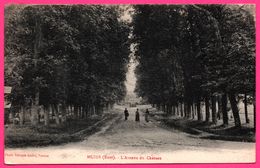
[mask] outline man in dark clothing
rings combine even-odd
[[[135,121],[140,121],[140,118],[138,109],[137,108],[136,114]]]
[[[149,117],[149,113],[148,108],[145,113],[145,121],[148,122],[149,122],[148,115]]]
[[[126,121],[129,115],[127,108],[126,107],[124,111],[125,119]]]

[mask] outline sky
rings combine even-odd
[[[130,62],[127,74],[126,75],[126,83],[127,93],[129,94],[133,94],[135,88],[136,82],[136,77],[134,72],[136,65],[136,63],[132,61],[130,61]]]
[[[137,64],[132,58],[133,58],[134,50],[134,44],[131,44],[130,49],[131,50],[130,57],[130,62],[128,66],[128,71],[126,75],[126,79],[125,86],[126,84],[127,93],[128,95],[132,95],[135,94],[134,91],[136,83],[136,77],[134,71]],[[124,13],[121,17],[122,20],[129,22],[133,21],[132,20],[131,11],[132,13],[133,9],[131,5],[122,5],[121,8],[124,9]],[[131,36],[130,34],[129,37]]]

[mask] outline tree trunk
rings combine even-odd
[[[200,122],[202,119],[201,109],[200,105],[200,101],[198,99],[197,104],[197,117]]]
[[[66,122],[67,118],[67,107],[65,103],[65,100],[62,104],[61,109],[62,118],[62,122]]]
[[[216,96],[212,95],[214,96],[211,96],[212,108],[212,122],[215,124],[217,124],[217,120],[216,107]]]
[[[8,117],[10,120],[11,122],[12,120],[13,124],[15,124],[14,121],[15,114],[15,110],[11,109],[9,109],[10,111],[10,113]]]
[[[165,105],[164,103],[162,106],[162,111],[165,112],[166,112]]]
[[[184,116],[183,111],[183,103],[180,103],[180,107],[181,117],[183,117]]]
[[[180,114],[179,107],[179,103],[177,103],[176,106],[177,116],[181,115]]]
[[[222,108],[221,97],[219,96],[217,96],[218,108],[217,117],[220,121],[222,114]]]
[[[86,109],[85,104],[82,108],[83,113],[82,114],[82,118],[85,119],[86,117]]]
[[[197,110],[196,103],[193,103],[194,116],[195,119],[197,116]]]
[[[184,117],[187,118],[188,117],[187,110],[188,112],[187,108],[187,104],[188,103],[184,102]]]
[[[173,113],[174,116],[176,116],[176,110],[174,105],[172,106],[171,106]]]
[[[94,105],[92,106],[93,110],[93,115],[96,115],[96,109]]]
[[[99,115],[98,112],[98,110],[97,105],[94,105],[94,113],[95,115]]]
[[[188,108],[187,111],[188,117],[190,120],[191,116],[191,104],[189,102],[187,108]]]
[[[232,93],[229,93],[229,98],[231,105],[232,110],[235,122],[235,126],[240,128],[241,127],[241,123],[239,114],[239,110],[237,106],[237,101],[234,93],[230,92]]]
[[[39,50],[40,49],[42,37],[41,26],[38,19],[36,19],[35,26],[35,36],[33,50],[33,56],[34,60],[33,62],[34,66],[34,70],[37,71],[37,66]],[[38,125],[39,121],[39,88],[39,84],[40,83],[36,82],[35,87],[35,96],[34,101],[32,105],[32,109],[31,124],[34,126]]]
[[[101,115],[100,106],[101,105],[96,105],[96,108],[95,108],[97,112],[97,115]]]
[[[74,118],[78,118],[78,105],[74,105],[74,110],[73,108],[74,114]]]
[[[86,107],[85,112],[85,117],[88,118],[89,116],[89,104],[86,104],[85,109]],[[107,107],[108,107],[108,106],[107,105]],[[108,109],[107,108],[107,110],[108,110]]]
[[[81,106],[81,119],[83,119],[85,114],[85,110],[84,106]]]
[[[40,91],[36,90],[34,101],[32,106],[31,115],[31,123],[34,127],[35,126],[39,124],[39,92]]]
[[[228,125],[228,120],[227,105],[227,95],[226,94],[222,94],[221,99],[222,114],[223,116],[223,123],[225,126]]]
[[[170,112],[170,106],[168,105],[166,105],[166,109],[164,110],[166,110],[166,114],[168,115],[172,114]]]
[[[25,119],[25,110],[24,106],[21,106],[21,110],[19,114],[20,116],[19,115],[20,121],[20,125],[24,125]]]
[[[193,102],[191,106],[192,115],[192,119],[196,118],[195,117],[195,109],[193,105]]]
[[[87,117],[90,117],[91,115],[91,105],[89,103],[87,106]]]
[[[70,105],[68,105],[68,114],[71,118],[72,112],[72,106]]]
[[[101,113],[103,116],[104,110],[104,106],[102,104],[100,111],[101,109]]]
[[[160,112],[161,107],[160,109],[160,104],[157,104],[156,106],[157,110],[159,110]]]
[[[4,109],[4,125],[9,124],[10,123],[9,119],[10,109]]]
[[[245,92],[244,97],[245,97],[244,99],[244,103],[245,117],[246,123],[249,123],[248,113],[247,102],[247,95]]]
[[[210,113],[209,108],[209,98],[207,95],[205,98],[205,113],[206,111],[205,117],[205,121],[208,122],[209,122]]]
[[[255,93],[253,95],[253,105],[254,119],[254,130],[256,133],[256,106]]]
[[[44,125],[48,127],[49,125],[49,108],[48,107],[44,107],[44,122],[45,120]]]
[[[92,116],[93,114],[93,107],[91,103],[89,106],[89,115]]]
[[[52,107],[53,110],[52,110],[54,113],[55,117],[55,121],[58,126],[60,123],[59,115],[57,105],[55,104],[53,104]]]
[[[80,104],[79,109],[79,113],[78,116],[79,114],[79,119],[82,119],[82,106]]]

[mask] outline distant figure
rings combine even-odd
[[[126,121],[129,115],[127,108],[126,107],[124,111],[125,119]]]
[[[19,124],[20,119],[19,114],[20,113],[15,113],[15,115],[13,119],[14,124]]]
[[[148,122],[149,122],[148,118],[149,114],[148,108],[145,113],[145,121]]]
[[[138,109],[137,108],[135,119],[135,121],[140,121],[140,117]]]

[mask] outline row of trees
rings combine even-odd
[[[84,5],[65,5],[43,6],[39,5],[27,6],[15,6],[11,5],[6,7],[5,12],[5,85],[14,87],[8,99],[12,102],[13,111],[20,110],[21,123],[24,123],[24,116],[25,112],[30,112],[31,124],[36,126],[39,122],[39,109],[43,106],[44,112],[45,125],[49,125],[49,113],[52,112],[56,119],[56,123],[60,124],[60,117],[64,122],[69,117],[80,118],[84,118],[92,114],[98,114],[102,113],[104,107],[110,107],[116,102],[122,99],[126,92],[124,82],[127,69],[129,51],[129,24],[120,19],[122,11],[118,6]]]
[[[217,107],[222,112],[224,125],[228,125],[227,104],[229,99],[236,126],[241,128],[241,124],[237,102],[242,93],[244,100],[246,117],[247,115],[247,102],[254,103],[255,95],[255,24],[254,17],[244,6],[230,5],[136,5],[133,17],[133,40],[136,44],[136,58],[139,63],[136,70],[137,80],[136,91],[140,97],[144,97],[152,104],[156,105],[169,113],[173,112],[178,109],[183,110],[185,117],[190,118],[192,114],[192,109],[196,109],[198,120],[202,120],[201,110],[202,104],[205,104],[205,119],[208,123],[211,117],[213,123],[217,123]]]

